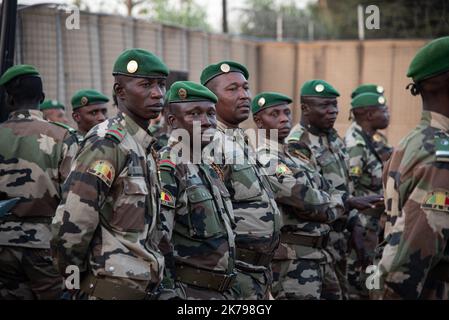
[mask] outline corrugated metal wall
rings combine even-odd
[[[344,133],[349,124],[350,93],[359,83],[374,82],[384,86],[391,113],[391,126],[385,131],[394,145],[419,121],[420,109],[420,99],[409,94],[404,88],[409,81],[405,76],[409,64],[416,51],[426,42],[422,40],[411,41],[369,40],[362,43],[355,41],[321,41],[306,43],[257,42],[233,36],[213,34],[124,17],[81,12],[80,30],[68,30],[64,25],[69,13],[44,6],[37,6],[19,10],[16,59],[18,63],[28,63],[36,65],[42,73],[47,97],[58,99],[65,103],[70,114],[70,97],[78,89],[92,87],[111,97],[113,81],[111,73],[116,58],[123,50],[133,47],[145,48],[162,57],[171,70],[188,72],[189,80],[198,81],[204,67],[219,60],[230,59],[246,64],[250,72],[249,80],[253,96],[261,91],[279,91],[294,98],[294,118],[296,123],[299,119],[299,88],[307,79],[322,78],[333,84],[342,93],[339,100],[340,112],[336,126],[340,133]],[[250,118],[242,126],[250,128],[254,124]],[[115,112],[111,107],[110,114]]]

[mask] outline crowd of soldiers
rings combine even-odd
[[[166,89],[169,69],[159,57],[143,49],[129,49],[120,54],[113,67],[113,98],[118,114],[108,118],[108,97],[96,90],[84,89],[75,93],[71,101],[76,129],[71,127],[62,104],[54,100],[45,100],[40,72],[32,65],[17,65],[8,69],[0,78],[7,95],[8,120],[0,125],[0,299],[161,299],[228,299],[251,300],[280,299],[449,299],[449,62],[449,36],[431,41],[417,52],[406,75],[414,80],[408,87],[413,95],[422,95],[422,121],[393,149],[379,130],[388,128],[389,115],[383,87],[376,84],[361,84],[351,95],[351,124],[343,140],[334,128],[338,113],[338,90],[324,80],[316,79],[305,82],[300,89],[301,122],[292,124],[292,98],[276,92],[263,92],[252,97],[248,81],[250,75],[245,66],[235,61],[223,61],[207,66],[201,73],[200,82],[178,81]],[[240,126],[251,114],[257,129],[266,129],[263,143],[255,144]],[[200,161],[195,161],[195,144],[199,144]],[[181,138],[173,134],[180,130],[189,133]],[[74,271],[79,277],[79,286],[74,279]]]

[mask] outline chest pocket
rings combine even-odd
[[[232,166],[232,186],[234,190],[233,200],[242,202],[243,201],[247,201],[249,202],[262,200],[262,190],[260,185],[259,180],[254,170],[251,165],[247,164],[241,165],[237,164]]]
[[[209,191],[204,187],[195,185],[196,186],[191,186],[186,189],[186,193],[189,204],[189,210],[188,219],[191,236],[197,238],[210,238],[224,233],[224,227],[220,219],[220,213],[215,207],[213,197]]]
[[[128,176],[123,178],[123,188],[122,192],[114,205],[114,208],[110,224],[121,231],[132,232],[140,232],[144,230],[145,224],[145,214],[147,210],[148,189],[144,177],[130,177]]]

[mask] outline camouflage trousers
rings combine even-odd
[[[179,298],[185,300],[231,300],[235,299],[234,295],[231,291],[231,289],[223,292],[195,286],[180,282],[176,282],[176,292]]]
[[[53,264],[50,249],[42,249],[6,246],[0,246],[0,300],[29,300],[36,299],[43,300],[60,299],[63,292],[63,279],[57,271]]]
[[[321,260],[305,259],[298,258],[294,260],[275,260],[272,262],[273,274],[273,297],[278,300],[284,299],[293,300],[316,300],[320,299],[329,300],[342,300],[342,294],[337,276],[332,263],[327,263]]]
[[[368,275],[365,268],[362,268],[357,256],[356,250],[350,246],[347,262],[347,272],[349,288],[348,294],[350,299],[369,299],[369,293],[365,285]],[[363,244],[366,256],[368,257],[369,264],[374,264],[374,260],[376,255],[376,248],[379,241],[379,219],[374,217],[364,215],[360,213],[358,218],[363,229]]]
[[[247,300],[264,300],[269,299],[270,292],[272,283],[272,273],[271,269],[267,268],[261,271],[247,270],[237,267],[237,275],[236,279],[235,284],[232,289],[234,295],[236,299]]]
[[[331,230],[329,234],[329,243],[327,249],[331,254],[333,258],[334,262],[334,268],[338,281],[341,291],[343,299],[348,299],[348,291],[347,266],[347,261],[348,235],[346,231],[335,231]]]

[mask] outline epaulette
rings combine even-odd
[[[449,138],[446,134],[440,133],[442,134],[437,134],[435,137],[435,149],[436,161],[443,162],[449,162]]]
[[[158,153],[160,154],[158,164],[158,169],[160,169],[168,171],[175,170],[176,168],[176,163],[175,165],[176,159],[174,162],[171,156],[171,150],[173,150],[169,147],[165,147]]]
[[[123,128],[118,125],[114,124],[106,131],[105,137],[118,143],[120,143],[124,138],[126,134],[126,132]]]
[[[76,131],[75,129],[71,127],[66,124],[59,122],[53,121],[49,121],[49,122],[58,126],[64,128],[70,132],[71,134],[75,134],[77,133],[77,129]]]
[[[303,130],[298,130],[292,133],[287,137],[287,141],[285,142],[289,143],[292,142],[296,142],[300,140],[304,132]]]

